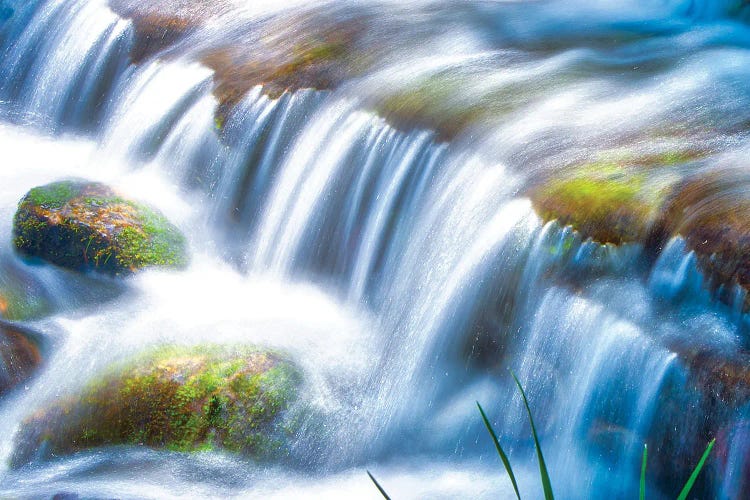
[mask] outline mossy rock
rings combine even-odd
[[[654,224],[676,177],[653,167],[660,166],[664,167],[687,161],[693,157],[687,152],[669,152],[661,154],[638,157],[620,156],[583,164],[566,170],[533,187],[528,193],[538,215],[545,221],[556,220],[563,226],[570,225],[585,238],[590,238],[599,243],[645,243],[650,237]]]
[[[220,129],[232,110],[252,88],[261,84],[266,95],[275,99],[284,93],[304,89],[328,90],[338,87],[343,81],[364,71],[376,58],[372,53],[375,42],[361,43],[362,37],[369,30],[368,16],[359,8],[348,8],[343,11],[317,8],[297,9],[244,23],[240,21],[231,28],[231,36],[218,39],[210,33],[210,23],[223,15],[229,15],[236,7],[228,0],[156,0],[146,3],[133,0],[109,0],[109,5],[115,13],[132,21],[134,29],[134,39],[130,53],[131,62],[138,64],[155,55],[186,55],[194,58],[193,47],[179,44],[189,35],[201,40],[201,47],[197,57],[203,64],[214,71],[214,93],[218,102],[215,120]],[[200,31],[205,28],[210,34],[207,38],[200,37]]]
[[[466,77],[445,72],[421,78],[406,88],[394,91],[386,91],[385,94],[376,96],[373,103],[375,110],[391,124],[398,128],[408,130],[414,127],[435,130],[440,140],[449,141],[472,124],[493,113],[494,107],[470,94],[468,101],[460,99],[467,84]],[[493,99],[493,103],[502,103]]]
[[[570,225],[584,236],[599,242],[617,244],[642,240],[648,232],[653,207],[644,201],[640,195],[644,181],[642,176],[625,173],[613,172],[608,164],[601,170],[598,165],[591,165],[576,171],[571,176],[553,179],[534,190],[531,195],[532,202],[539,216],[545,220],[556,220],[562,225]]]
[[[261,86],[266,96],[276,99],[286,92],[294,92],[301,89],[330,90],[336,89],[346,81],[363,73],[377,58],[376,53],[379,48],[375,40],[364,41],[368,28],[368,16],[357,9],[336,15],[323,9],[315,8],[288,12],[263,20],[227,42],[207,48],[200,54],[200,61],[214,71],[214,94],[219,104],[216,111],[216,123],[222,125],[235,106],[256,86]]]
[[[15,387],[31,378],[43,360],[38,342],[24,330],[0,319],[0,397]]]
[[[113,275],[127,274],[149,266],[183,267],[187,262],[185,237],[159,212],[142,204],[124,198],[103,184],[81,181],[67,180],[31,189],[20,202],[14,220],[14,246],[24,256],[41,258],[59,266],[77,270],[94,270]]]
[[[78,395],[58,402],[32,415],[23,425],[14,462],[23,464],[41,450],[52,455],[66,454],[95,447],[111,445],[143,445],[159,449],[187,452],[216,449],[239,453],[257,459],[279,459],[288,452],[287,443],[293,433],[289,407],[296,400],[301,378],[300,371],[280,354],[251,347],[201,346],[197,347],[161,347],[142,354],[129,362],[111,368],[100,379],[84,388]]]
[[[181,39],[196,27],[191,19],[174,16],[167,16],[156,14],[150,14],[142,16],[134,16],[132,20],[135,33],[133,44],[130,51],[130,61],[137,64],[169,47]]]
[[[531,99],[531,93],[540,90],[513,84],[503,88],[485,88],[482,83],[491,78],[500,68],[478,70],[474,67],[458,69],[452,67],[419,76],[396,89],[389,85],[383,85],[374,91],[374,95],[368,98],[369,105],[395,127],[407,131],[415,127],[432,130],[440,141],[449,141],[454,139],[465,131],[479,124],[495,122],[524,105]]]

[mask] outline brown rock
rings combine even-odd
[[[722,170],[692,177],[679,184],[667,201],[658,225],[659,241],[663,244],[669,237],[680,235],[685,238],[688,248],[696,253],[700,267],[708,278],[711,290],[718,293],[718,299],[732,306],[734,300],[733,291],[736,285],[750,291],[750,193],[750,178],[741,172],[730,170]],[[742,307],[745,312],[750,309],[750,301],[746,298]]]
[[[29,379],[34,373],[40,364],[42,359],[39,347],[23,330],[4,321],[0,321],[0,395],[4,394],[19,384]]]

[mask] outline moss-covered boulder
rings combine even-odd
[[[157,211],[142,204],[124,198],[103,184],[69,180],[54,183],[32,189],[21,200],[14,218],[14,244],[17,251],[26,256],[40,258],[60,266],[77,270],[94,270],[113,275],[127,274],[149,266],[181,267],[187,263],[186,242],[179,230]]]
[[[76,396],[60,401],[32,415],[22,426],[14,463],[24,463],[44,449],[44,454],[59,455],[105,445],[139,445],[184,452],[217,449],[241,453],[256,459],[280,458],[287,453],[287,443],[293,430],[289,407],[296,400],[301,377],[297,368],[280,354],[251,347],[201,346],[197,347],[162,347],[147,352],[126,363],[113,367],[97,381],[87,386]]]
[[[0,319],[0,396],[31,377],[42,362],[41,352],[37,341],[24,330]]]

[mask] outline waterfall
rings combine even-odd
[[[0,78],[0,97],[17,102],[23,113],[45,121],[52,127],[66,125],[86,129],[101,120],[102,108],[110,96],[114,79],[126,71],[128,46],[130,42],[129,24],[115,15],[99,2],[82,1],[74,3],[58,1],[54,2],[31,2],[20,10],[38,6],[28,20],[22,15],[12,17],[0,27],[4,35],[21,29],[16,23],[23,23],[23,30],[16,39],[7,40],[3,49],[6,70]]]
[[[511,496],[474,402],[483,404],[508,450],[525,496],[541,493],[525,410],[507,368],[513,369],[527,390],[557,493],[560,498],[636,495],[643,443],[654,463],[648,486],[653,498],[667,498],[710,433],[722,450],[700,487],[704,495],[733,498],[746,493],[748,404],[731,405],[701,377],[715,380],[724,360],[742,359],[748,347],[742,289],[733,290],[734,304],[721,304],[684,238],[671,238],[655,255],[641,243],[601,244],[539,216],[529,195],[541,180],[565,176],[565,168],[606,154],[617,159],[624,149],[643,156],[700,149],[673,172],[651,171],[645,176],[657,192],[678,174],[742,159],[748,150],[747,34],[742,9],[728,2],[648,2],[619,24],[611,21],[625,7],[602,0],[576,25],[579,6],[561,2],[416,2],[403,8],[415,15],[401,24],[383,13],[379,2],[362,3],[374,32],[393,36],[388,57],[332,89],[290,89],[277,95],[253,85],[223,114],[217,74],[203,62],[204,51],[228,41],[250,19],[261,23],[287,13],[234,1],[238,20],[226,34],[213,25],[193,31],[185,44],[132,61],[137,28],[100,0],[0,1],[12,13],[0,23],[0,144],[6,166],[0,171],[0,285],[19,282],[46,313],[26,324],[43,338],[45,361],[39,374],[0,401],[0,417],[7,429],[0,438],[0,494],[165,497],[184,495],[272,497],[360,496],[373,493],[363,469],[378,469],[396,498]],[[305,415],[288,463],[264,464],[217,452],[187,454],[136,447],[103,448],[51,459],[40,456],[22,468],[10,467],[17,432],[36,410],[85,386],[107,367],[156,344],[253,343],[287,352],[303,370]],[[183,272],[150,270],[124,280],[73,272],[19,258],[12,249],[12,220],[18,200],[33,186],[72,177],[102,181],[161,210],[186,234],[193,259]],[[431,93],[433,78],[452,91],[432,96],[433,117],[413,95]],[[403,119],[404,110],[429,116],[437,125]],[[440,126],[446,116],[466,124],[459,131]],[[411,97],[401,107],[387,106],[398,92]],[[304,13],[309,6],[294,5],[285,10]],[[582,43],[577,27],[592,32]]]

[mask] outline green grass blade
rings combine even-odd
[[[640,481],[640,500],[645,500],[646,476],[647,454],[647,444],[644,444],[643,456],[642,461]]]
[[[705,463],[715,443],[715,437],[708,445],[699,462],[692,473],[687,482],[678,496],[678,500],[685,500],[693,486]]]
[[[507,473],[511,481],[518,500],[521,499],[516,479],[512,470],[511,465],[507,456],[500,445],[498,438],[485,413],[479,402],[476,402],[483,420],[486,427],[493,440],[498,453],[503,463]]]
[[[513,371],[511,369],[511,373],[521,393],[528,415],[531,427],[539,464],[540,472],[545,498],[545,500],[554,500],[554,497],[550,479],[538,438],[533,419],[526,395],[518,379]]]
[[[367,473],[369,477],[381,494],[386,500],[391,500],[387,493],[385,491],[382,487],[374,477],[368,470]]]

